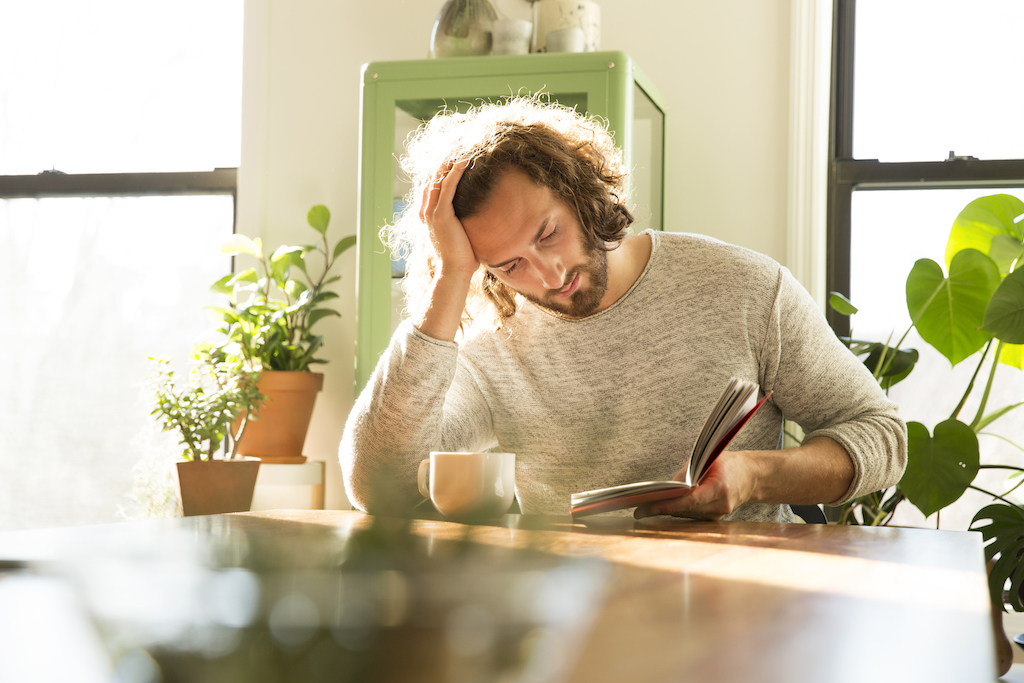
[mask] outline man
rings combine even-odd
[[[418,463],[431,451],[499,449],[517,454],[517,496],[524,513],[567,514],[571,493],[638,481],[684,478],[688,457],[706,416],[731,376],[754,381],[773,396],[688,496],[638,507],[636,517],[659,514],[766,521],[793,521],[788,504],[839,503],[898,482],[906,463],[906,428],[870,374],[834,336],[810,298],[785,269],[764,256],[701,236],[653,232],[626,234],[632,217],[625,207],[626,170],[607,132],[597,122],[556,106],[518,99],[433,119],[410,144],[403,166],[415,183],[418,202],[389,232],[393,249],[412,244],[406,288],[410,317],[397,331],[349,417],[340,451],[347,490],[352,503],[370,512],[398,512],[420,501],[415,482]],[[808,435],[800,447],[780,450],[784,416],[800,424]]]

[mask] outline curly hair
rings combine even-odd
[[[478,213],[491,196],[495,186],[508,170],[519,170],[537,184],[546,187],[573,209],[586,241],[593,249],[612,250],[625,236],[634,218],[626,205],[628,175],[620,152],[602,121],[557,104],[545,102],[535,97],[513,97],[502,103],[477,105],[465,113],[443,111],[410,135],[401,167],[413,183],[405,211],[380,234],[394,253],[407,259],[407,272],[403,285],[410,314],[421,313],[428,304],[428,295],[437,265],[425,225],[419,220],[419,202],[424,188],[434,179],[438,169],[459,159],[471,160],[460,181],[452,205],[460,220]],[[482,267],[474,277],[463,324],[483,313],[489,300],[498,324],[516,313],[519,295]]]

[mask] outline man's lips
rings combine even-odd
[[[580,274],[578,271],[572,281],[564,288],[556,293],[554,297],[561,298],[567,298],[573,294],[579,286]]]

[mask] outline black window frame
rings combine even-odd
[[[217,168],[211,171],[84,174],[68,174],[52,171],[44,171],[34,175],[0,175],[0,199],[87,196],[101,197],[114,196],[156,196],[207,195],[211,194],[231,195],[237,216],[237,168]]]
[[[826,238],[827,249],[826,280],[827,291],[850,295],[850,260],[852,195],[854,191],[916,189],[956,189],[982,186],[996,188],[1024,188],[1024,159],[982,160],[971,157],[952,156],[945,161],[913,162],[881,162],[877,160],[862,160],[853,158],[853,140],[854,64],[856,0],[833,0],[828,179]],[[827,312],[828,320],[836,334],[849,336],[850,319],[829,308]]]

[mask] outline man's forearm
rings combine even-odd
[[[770,451],[726,451],[713,463],[702,482],[686,496],[639,506],[634,514],[638,518],[664,514],[719,520],[747,502],[775,504],[807,504],[830,503],[841,499],[851,487],[855,473],[853,463],[843,447],[829,437],[815,437],[800,447]],[[686,473],[685,469],[676,476],[682,480]]]
[[[841,499],[849,489],[855,474],[853,464],[845,449],[833,439],[826,437],[816,437],[798,447],[781,450],[745,452],[742,456],[750,460],[751,471],[754,478],[750,501],[778,504],[809,504],[830,503]]]
[[[454,341],[460,326],[468,295],[472,273],[456,272],[454,273],[440,273],[431,284],[430,303],[426,310],[413,323],[418,330],[429,337],[443,341]]]

